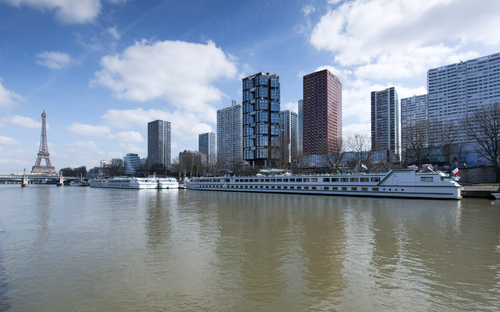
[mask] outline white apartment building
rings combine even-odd
[[[463,128],[463,131],[458,131],[457,139],[461,142],[470,142],[462,122],[469,116],[473,116],[476,109],[484,105],[500,102],[500,53],[491,55],[428,70],[427,78],[428,92],[429,117],[431,141],[435,143],[439,143],[439,132],[440,128],[451,122],[458,128]]]
[[[297,152],[298,144],[298,114],[290,110],[285,110],[279,112],[280,120],[280,141],[281,147],[285,147],[288,151],[289,162],[291,162],[292,155]]]
[[[218,154],[223,153],[227,156],[228,159],[236,159],[240,160],[243,159],[243,112],[241,104],[237,105],[235,100],[232,101],[232,106],[223,109],[217,110],[217,150]]]

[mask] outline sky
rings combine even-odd
[[[500,0],[330,0],[212,1],[66,0],[0,0],[0,174],[30,171],[36,160],[40,142],[41,114],[45,106],[50,157],[56,169],[84,166],[90,169],[103,160],[122,158],[128,153],[138,153],[141,158],[147,157],[147,123],[157,119],[171,121],[172,158],[185,149],[198,150],[198,134],[216,131],[216,110],[231,106],[231,101],[242,102],[241,78],[261,72],[279,75],[281,85],[281,109],[297,110],[297,103],[302,97],[302,76],[327,67],[343,84],[343,135],[370,134],[370,92],[395,86],[400,98],[426,93],[428,69],[500,52]]]

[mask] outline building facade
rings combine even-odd
[[[243,158],[253,166],[267,166],[271,157],[271,147],[279,147],[279,140],[280,130],[279,123],[280,101],[280,89],[279,76],[262,72],[242,79],[243,89]]]
[[[171,126],[170,122],[161,120],[156,120],[148,123],[148,151],[147,164],[149,168],[154,164],[163,164],[166,170],[171,170]]]
[[[129,175],[133,175],[136,171],[140,169],[141,165],[141,160],[138,155],[138,154],[133,153],[129,153],[124,157],[125,169],[125,174]]]
[[[342,85],[339,79],[328,70],[323,70],[303,76],[303,155],[324,155],[336,145],[342,137]]]
[[[298,101],[298,125],[297,144],[298,152],[301,156],[303,153],[303,101],[302,99]]]
[[[401,114],[400,104],[397,92],[393,86],[382,91],[371,91],[371,137],[372,151],[389,151],[400,156],[401,140],[400,126]]]
[[[290,110],[280,111],[280,130],[281,134],[280,141],[280,149],[285,152],[289,163],[291,162],[292,158],[297,156],[298,148],[298,114]]]
[[[199,150],[200,152],[205,154],[207,158],[207,162],[210,166],[216,163],[216,149],[217,151],[216,142],[216,137],[215,133],[211,132],[207,133],[199,134]]]
[[[412,132],[423,131],[428,134],[429,118],[428,109],[428,98],[427,93],[423,95],[415,95],[411,97],[401,99],[401,144],[403,149],[408,143],[406,141],[409,135],[412,135]],[[428,135],[420,136],[425,139],[424,143],[427,147],[428,143]]]
[[[217,154],[221,156],[223,155],[229,160],[243,160],[243,112],[241,103],[237,105],[235,100],[232,101],[232,106],[217,111]]]
[[[430,138],[433,143],[440,144],[439,134],[443,127],[449,126],[454,127],[463,128],[463,121],[474,114],[476,109],[489,104],[500,102],[500,53],[495,54],[428,70],[427,76],[430,132],[431,134]],[[456,140],[463,143],[472,141],[467,136],[467,131],[457,131]]]

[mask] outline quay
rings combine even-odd
[[[498,185],[465,185],[467,186],[462,186],[461,191],[462,189],[462,196],[465,198],[493,198],[495,197],[491,194],[497,192],[498,192],[500,188]]]

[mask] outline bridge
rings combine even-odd
[[[0,175],[0,181],[22,181],[21,186],[23,187],[27,187],[29,183],[29,181],[46,179],[59,180],[57,184],[57,186],[62,186],[64,185],[64,181],[71,180],[75,180],[80,178],[76,177],[65,177],[61,175],[47,174],[31,174],[27,173],[29,174],[9,175]]]

